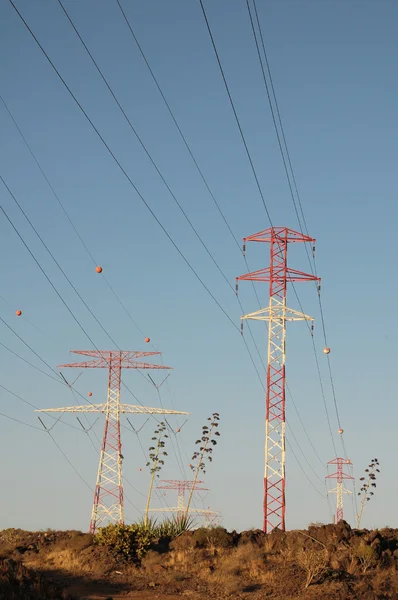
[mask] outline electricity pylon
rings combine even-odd
[[[86,406],[76,406],[57,408],[42,409],[36,412],[85,413],[105,413],[105,424],[96,483],[90,526],[90,532],[95,533],[96,529],[107,520],[119,523],[124,523],[124,503],[122,469],[122,449],[120,427],[120,413],[155,415],[156,414],[190,414],[186,412],[126,404],[121,404],[120,397],[122,369],[170,369],[170,367],[156,365],[136,360],[143,357],[162,354],[158,352],[121,351],[71,351],[76,354],[93,357],[94,360],[61,365],[57,368],[108,368],[108,387],[107,402],[102,404],[90,404]]]
[[[287,266],[288,243],[307,242],[314,244],[314,239],[284,227],[273,227],[243,239],[243,253],[247,242],[261,242],[270,244],[270,266],[266,268],[240,276],[236,278],[236,289],[238,293],[238,280],[269,282],[269,306],[241,317],[242,320],[250,319],[268,322],[268,358],[266,400],[264,496],[264,508],[263,528],[266,533],[276,527],[285,531],[285,393],[286,321],[313,321],[313,317],[286,307],[287,282],[312,281],[319,281],[318,277],[292,269]]]
[[[337,479],[337,484],[336,488],[329,490],[329,493],[336,493],[336,509],[335,522],[337,523],[342,520],[344,516],[343,507],[343,494],[352,494],[343,484],[343,480],[351,480],[355,478],[343,472],[343,465],[352,465],[350,459],[336,458],[333,460],[328,462],[328,465],[336,465],[338,470],[334,473],[325,477],[328,479]]]
[[[200,487],[203,481],[196,481],[195,485],[193,481],[176,480],[160,480],[161,485],[157,486],[157,490],[177,490],[177,507],[158,508],[150,509],[151,512],[167,513],[175,513],[178,518],[182,518],[186,512],[185,499],[185,492],[191,490],[194,484],[194,491],[208,491],[208,488]],[[205,520],[206,525],[214,524],[220,516],[219,512],[208,509],[198,509],[190,506],[188,513],[203,516]]]

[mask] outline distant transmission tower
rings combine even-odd
[[[351,461],[347,459],[340,458],[336,458],[333,460],[328,462],[328,465],[336,465],[338,470],[334,473],[325,477],[328,479],[337,479],[337,485],[335,489],[329,490],[329,493],[336,493],[336,509],[335,522],[337,523],[342,520],[344,516],[343,509],[343,494],[351,494],[352,492],[346,489],[343,484],[343,480],[351,480],[355,478],[343,472],[343,465],[352,465]]]
[[[177,490],[178,499],[176,507],[171,507],[154,509],[150,509],[151,512],[161,512],[163,513],[168,512],[175,513],[178,517],[182,517],[186,513],[185,498],[185,492],[191,490],[194,483],[193,481],[177,480],[160,480],[161,485],[157,486],[157,490]],[[216,511],[212,511],[209,509],[198,509],[190,507],[188,513],[203,516],[205,520],[205,525],[214,524],[219,519],[220,513]],[[208,491],[208,488],[200,487],[203,481],[196,481],[194,487],[194,491]]]
[[[120,404],[120,396],[122,369],[169,369],[170,367],[155,365],[135,360],[143,357],[162,354],[158,352],[121,351],[71,351],[76,354],[93,357],[94,360],[61,365],[57,368],[108,368],[108,389],[107,402],[103,404],[90,404],[86,406],[74,406],[70,407],[42,409],[36,412],[105,413],[105,425],[94,497],[90,526],[90,532],[95,533],[96,529],[107,520],[119,523],[124,523],[124,505],[122,471],[122,449],[120,427],[120,414],[124,413],[153,415],[154,414],[190,414],[186,412],[126,404]]]
[[[319,281],[318,277],[292,269],[287,266],[287,252],[289,243],[307,242],[314,244],[314,239],[287,228],[273,227],[243,239],[243,250],[245,254],[246,242],[261,242],[270,244],[270,266],[266,268],[240,276],[236,278],[236,292],[238,292],[238,280],[269,282],[269,306],[241,317],[242,320],[251,319],[269,322],[268,333],[268,357],[266,403],[266,423],[264,493],[264,508],[263,528],[266,533],[276,527],[285,530],[285,382],[286,321],[314,320],[313,318],[286,307],[287,282]]]

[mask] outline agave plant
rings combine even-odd
[[[371,488],[376,488],[376,473],[380,473],[379,466],[379,462],[377,458],[373,458],[365,470],[366,476],[359,479],[362,483],[362,486],[358,495],[362,497],[360,512],[357,516],[357,528],[359,528],[365,504],[369,501],[374,494],[374,492]]]
[[[178,514],[166,519],[160,523],[157,529],[158,537],[169,537],[173,539],[177,537],[183,533],[192,529],[195,523],[193,518],[190,516],[185,516],[185,514]]]
[[[213,438],[221,436],[218,430],[219,420],[219,413],[214,412],[207,420],[210,424],[205,424],[202,428],[202,433],[200,438],[196,440],[195,444],[199,446],[199,449],[194,452],[192,458],[192,462],[189,466],[194,473],[194,477],[184,514],[185,519],[188,517],[189,509],[198,476],[201,471],[205,475],[207,466],[206,461],[212,462],[213,458],[212,455],[214,446],[217,445],[217,440]]]
[[[159,473],[164,465],[164,458],[168,455],[165,450],[166,440],[169,436],[165,432],[167,428],[164,422],[160,422],[158,427],[155,429],[152,441],[154,442],[149,449],[149,459],[145,466],[150,467],[151,477],[147,500],[144,521],[144,525],[147,526],[149,522],[149,518],[148,516],[155,477],[159,477]]]

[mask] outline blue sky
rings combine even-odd
[[[1,102],[0,173],[71,281],[120,348],[145,349],[144,332],[163,353],[164,363],[174,368],[168,386],[161,387],[163,405],[192,413],[179,438],[184,474],[171,451],[163,478],[189,477],[187,467],[197,434],[208,415],[216,409],[221,414],[221,441],[205,480],[211,491],[202,503],[222,512],[226,527],[239,529],[261,526],[265,396],[239,334],[190,271],[93,132],[9,3],[0,3],[0,92],[92,255],[141,330],[126,316],[80,243]],[[393,0],[337,2],[257,0],[258,8],[285,131],[310,234],[317,238],[317,267],[322,280],[322,297],[336,391],[347,448],[357,479],[373,455],[379,458],[382,472],[374,500],[368,504],[363,523],[367,526],[396,526],[395,432],[398,412],[395,400],[395,342],[398,330],[394,312],[398,289],[395,274],[397,208],[396,187],[397,128],[396,29],[398,6]],[[238,240],[269,226],[219,72],[198,0],[129,2],[122,2],[149,62],[211,188]],[[64,0],[68,12],[169,185],[232,286],[247,268],[186,150],[126,26],[116,2]],[[153,211],[234,323],[239,326],[240,309],[233,293],[196,238],[128,126],[57,2],[19,0],[15,4]],[[4,461],[0,527],[87,529],[93,495],[77,476],[47,434],[0,417]],[[298,228],[268,105],[244,0],[221,0],[205,5],[223,66],[274,225]],[[289,398],[286,416],[300,447],[288,432],[293,451],[287,455],[287,527],[292,528],[330,519],[323,481],[327,461],[334,458],[309,334],[304,324],[292,324],[288,331],[287,377],[296,405],[321,461],[315,456]],[[0,242],[2,281],[0,315],[51,367],[73,360],[68,350],[92,348],[7,221],[2,216]],[[113,345],[80,301],[29,227],[5,188],[0,189],[1,204],[69,306],[99,349]],[[75,405],[71,392],[1,348],[2,385],[39,407]],[[98,456],[86,435],[60,423],[50,433],[88,484],[94,487]],[[305,312],[316,317],[315,338],[336,445],[340,447],[325,359],[317,298],[312,284],[300,284],[299,293]],[[123,428],[125,476],[145,495],[149,479],[140,446],[135,434]],[[75,386],[84,396],[91,390],[96,402],[106,401],[106,372],[84,372]],[[32,408],[1,390],[0,412],[40,427]],[[125,381],[144,405],[159,406],[156,390],[135,372],[126,374]],[[47,372],[52,373],[1,323],[1,342]],[[248,247],[250,269],[268,265],[268,247]],[[239,291],[246,313],[259,308],[251,287],[242,283]],[[294,247],[289,256],[291,267],[309,271],[304,249]],[[252,331],[266,360],[266,329],[253,323]],[[126,495],[137,508],[144,508],[145,498],[126,485]],[[146,423],[139,436],[147,449],[155,422]],[[126,516],[132,520],[140,514],[126,502]],[[267,305],[267,285],[258,286],[261,301]],[[347,519],[353,523],[352,503],[346,501]],[[292,289],[287,304],[298,310]],[[102,435],[101,419],[92,430]],[[64,421],[78,427],[72,415]],[[124,402],[134,401],[124,389]],[[250,337],[246,337],[260,369]],[[177,500],[168,492],[167,503]]]

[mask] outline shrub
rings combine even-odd
[[[297,554],[297,560],[299,564],[305,571],[307,576],[306,579],[305,588],[307,588],[313,583],[319,581],[328,569],[328,556],[326,551],[317,551],[312,549],[302,550]]]
[[[96,544],[106,547],[114,556],[119,557],[135,562],[139,562],[145,555],[150,547],[151,539],[151,535],[149,531],[137,524],[130,525],[114,524],[111,524],[99,530],[94,539]]]
[[[363,573],[366,573],[367,569],[375,562],[377,555],[375,551],[372,547],[362,543],[354,549],[354,555],[359,561],[361,565]]]
[[[227,530],[221,527],[216,527],[212,528],[200,528],[194,531],[193,537],[198,547],[205,547],[212,546],[216,548],[222,548],[231,547],[233,544],[233,538],[231,534],[227,532]]]

